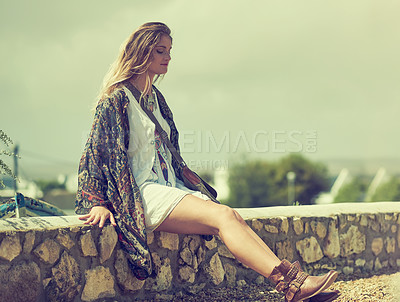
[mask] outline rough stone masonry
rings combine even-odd
[[[268,282],[265,278],[238,262],[217,236],[207,242],[196,235],[179,235],[161,232],[149,233],[148,240],[157,272],[157,278],[139,281],[130,272],[126,258],[118,243],[114,226],[108,225],[102,229],[85,225],[75,216],[61,217],[43,217],[0,220],[0,301],[103,301],[108,298],[118,301],[128,301],[154,298],[167,300],[177,292],[196,293],[207,287],[218,286],[232,286]],[[400,268],[400,202],[380,203],[344,204],[263,208],[253,209],[238,209],[249,225],[272,249],[280,257],[292,261],[299,260],[306,272],[318,274],[334,268],[344,275],[359,271],[379,271],[389,267]]]

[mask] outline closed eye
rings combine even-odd
[[[157,46],[159,47],[155,49],[158,54],[164,54],[168,53],[170,56],[171,52],[171,48],[168,52],[165,46]]]

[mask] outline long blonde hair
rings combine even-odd
[[[117,59],[111,66],[103,81],[103,84],[97,99],[98,101],[110,95],[115,89],[121,87],[123,82],[137,75],[145,74],[151,63],[151,55],[154,48],[160,41],[162,35],[167,35],[171,38],[171,32],[167,25],[160,22],[150,22],[144,24],[131,34],[129,38],[121,45],[119,54]],[[146,84],[143,93],[150,89],[151,82],[149,76],[146,76]],[[155,81],[159,78],[157,77]]]

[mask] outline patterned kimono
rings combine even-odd
[[[131,170],[127,153],[129,142],[129,123],[127,111],[129,100],[123,88],[116,90],[111,96],[100,101],[97,107],[92,128],[79,165],[78,180],[78,188],[75,211],[78,214],[87,214],[93,206],[106,206],[114,215],[117,225],[116,231],[121,245],[128,255],[129,262],[133,272],[138,279],[143,280],[154,274],[150,251],[147,244],[142,197]],[[178,138],[178,133],[173,120],[173,115],[161,93],[153,86],[157,94],[160,110],[163,117],[167,122],[171,130],[170,140],[179,153]],[[127,81],[126,85],[138,100],[140,96],[140,92]],[[172,158],[172,164],[177,178],[182,179],[180,175],[177,162]]]

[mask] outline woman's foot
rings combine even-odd
[[[322,292],[330,286],[336,279],[339,274],[335,271],[331,271],[326,274],[322,276],[308,276],[300,286],[290,301],[292,302],[301,301],[305,299],[310,298]],[[292,282],[296,282],[295,280]]]
[[[336,271],[331,271],[322,276],[310,276],[303,271],[302,271],[298,262],[293,264],[286,260],[282,260],[280,264],[274,268],[269,278],[273,282],[276,284],[276,290],[280,291],[285,293],[285,300],[289,302],[298,302],[312,297],[322,292],[330,286],[334,282],[338,275]]]

